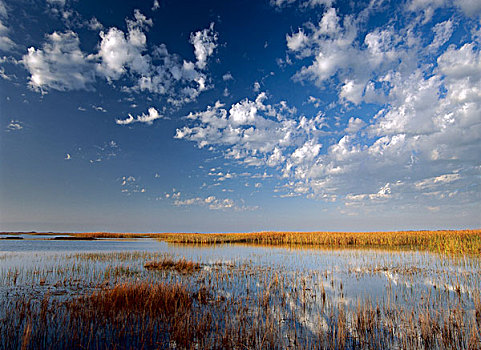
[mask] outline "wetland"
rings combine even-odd
[[[86,348],[257,349],[418,349],[481,349],[481,298],[480,257],[475,253],[480,235],[480,231],[456,232],[457,254],[450,252],[440,233],[432,237],[445,246],[437,251],[428,242],[425,249],[404,244],[394,250],[392,241],[383,233],[385,245],[346,245],[272,243],[243,236],[238,239],[208,241],[201,235],[166,236],[123,234],[123,237],[83,234],[96,240],[51,239],[57,237],[79,237],[83,235],[37,234],[1,235],[22,238],[0,240],[0,349]],[[352,237],[335,234],[332,239],[350,241]],[[379,242],[374,235],[370,239]]]

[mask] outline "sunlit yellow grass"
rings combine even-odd
[[[446,230],[444,231],[410,231],[388,232],[271,232],[245,233],[219,234],[178,234],[170,233],[157,235],[156,238],[173,243],[208,244],[235,243],[241,243],[267,245],[294,245],[328,247],[377,248],[426,250],[444,253],[457,254],[481,254],[481,230]]]

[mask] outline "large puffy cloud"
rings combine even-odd
[[[450,46],[437,60],[441,73],[451,82],[458,80],[468,81],[475,84],[481,79],[481,57],[479,51],[474,43],[467,43],[458,49],[454,46]]]
[[[202,92],[211,88],[207,74],[204,71],[206,67],[208,58],[213,54],[217,44],[217,34],[214,30],[214,25],[212,22],[210,27],[191,34],[190,41],[194,48],[194,53],[196,57],[196,62],[183,60],[177,55],[169,53],[165,45],[161,45],[156,48],[153,53],[153,59],[161,63],[157,65],[153,65],[148,74],[143,74],[139,79],[138,86],[140,90],[161,94],[167,94],[169,97],[167,101],[174,105],[179,105],[190,102],[196,99]]]
[[[154,48],[150,54],[146,53],[147,45],[145,30],[152,26],[152,22],[136,10],[134,21],[127,21],[129,31],[125,33],[116,28],[112,28],[106,33],[101,33],[102,40],[100,46],[99,56],[102,62],[98,65],[98,71],[103,74],[109,79],[116,80],[126,74],[137,80],[132,89],[167,96],[167,101],[173,105],[178,106],[193,101],[204,91],[210,88],[207,75],[203,71],[206,66],[208,57],[212,55],[216,46],[217,34],[213,28],[213,24],[207,29],[201,30],[191,34],[191,41],[197,61],[196,63],[182,59],[177,55],[169,53],[166,45],[162,44]]]
[[[132,82],[122,88],[131,91],[144,91],[165,96],[167,101],[176,106],[193,101],[204,91],[210,88],[209,78],[205,70],[208,58],[212,55],[216,46],[217,36],[212,23],[209,28],[192,33],[191,40],[196,58],[196,62],[184,60],[179,56],[168,52],[167,47],[163,44],[153,47],[150,51],[146,33],[154,23],[136,9],[133,20],[127,19],[127,32],[114,27],[100,32],[99,52],[88,54],[81,52],[79,36],[71,30],[64,33],[56,32],[46,37],[46,41],[41,48],[30,47],[22,61],[30,73],[30,86],[45,92],[49,89],[70,90],[91,89],[96,79],[103,78],[112,81]]]
[[[22,62],[31,74],[29,83],[33,88],[42,90],[50,88],[63,91],[67,90],[90,89],[95,79],[95,72],[93,63],[90,57],[81,51],[79,38],[76,33],[70,31],[63,33],[55,32],[51,35],[47,35],[47,39],[40,50],[30,46],[27,54],[23,56]]]
[[[135,21],[127,20],[128,32],[126,36],[123,31],[114,27],[109,29],[108,33],[100,32],[101,41],[98,55],[101,61],[97,69],[108,79],[118,80],[128,69],[134,73],[145,74],[150,70],[150,57],[142,54],[146,49],[147,39],[143,30],[152,25],[152,21],[148,19],[137,10],[134,13]]]

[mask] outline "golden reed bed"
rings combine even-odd
[[[151,237],[171,243],[194,244],[205,245],[214,244],[239,243],[261,245],[284,246],[288,245],[331,248],[373,248],[425,250],[450,254],[481,254],[481,229],[475,230],[454,230],[420,231],[367,232],[269,232],[235,233],[152,233],[145,234],[133,233],[119,233],[97,232],[71,234],[80,237],[111,238],[128,238]]]

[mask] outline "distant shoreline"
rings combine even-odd
[[[137,236],[152,237],[160,235],[254,235],[270,233],[276,233],[281,234],[285,233],[294,234],[308,234],[319,233],[342,234],[370,234],[393,233],[408,233],[443,232],[462,232],[477,231],[481,232],[481,226],[480,228],[470,229],[443,229],[431,230],[427,229],[417,230],[405,230],[355,231],[284,231],[280,230],[264,231],[234,232],[151,232],[125,232],[103,231],[67,232],[69,231],[1,231],[0,235],[19,235],[23,234],[36,235],[96,235],[103,236],[110,235],[118,237],[121,236]]]
[[[472,230],[441,230],[431,231],[427,230],[411,231],[351,232],[285,232],[281,231],[238,233],[135,233],[95,232],[72,233],[34,232],[2,232],[0,235],[38,235],[55,236],[64,235],[69,236],[55,239],[76,240],[90,240],[106,238],[117,239],[152,238],[174,244],[212,245],[219,244],[246,244],[272,246],[288,246],[330,248],[374,248],[430,251],[440,253],[456,255],[469,254],[467,255],[481,254],[481,228]]]

